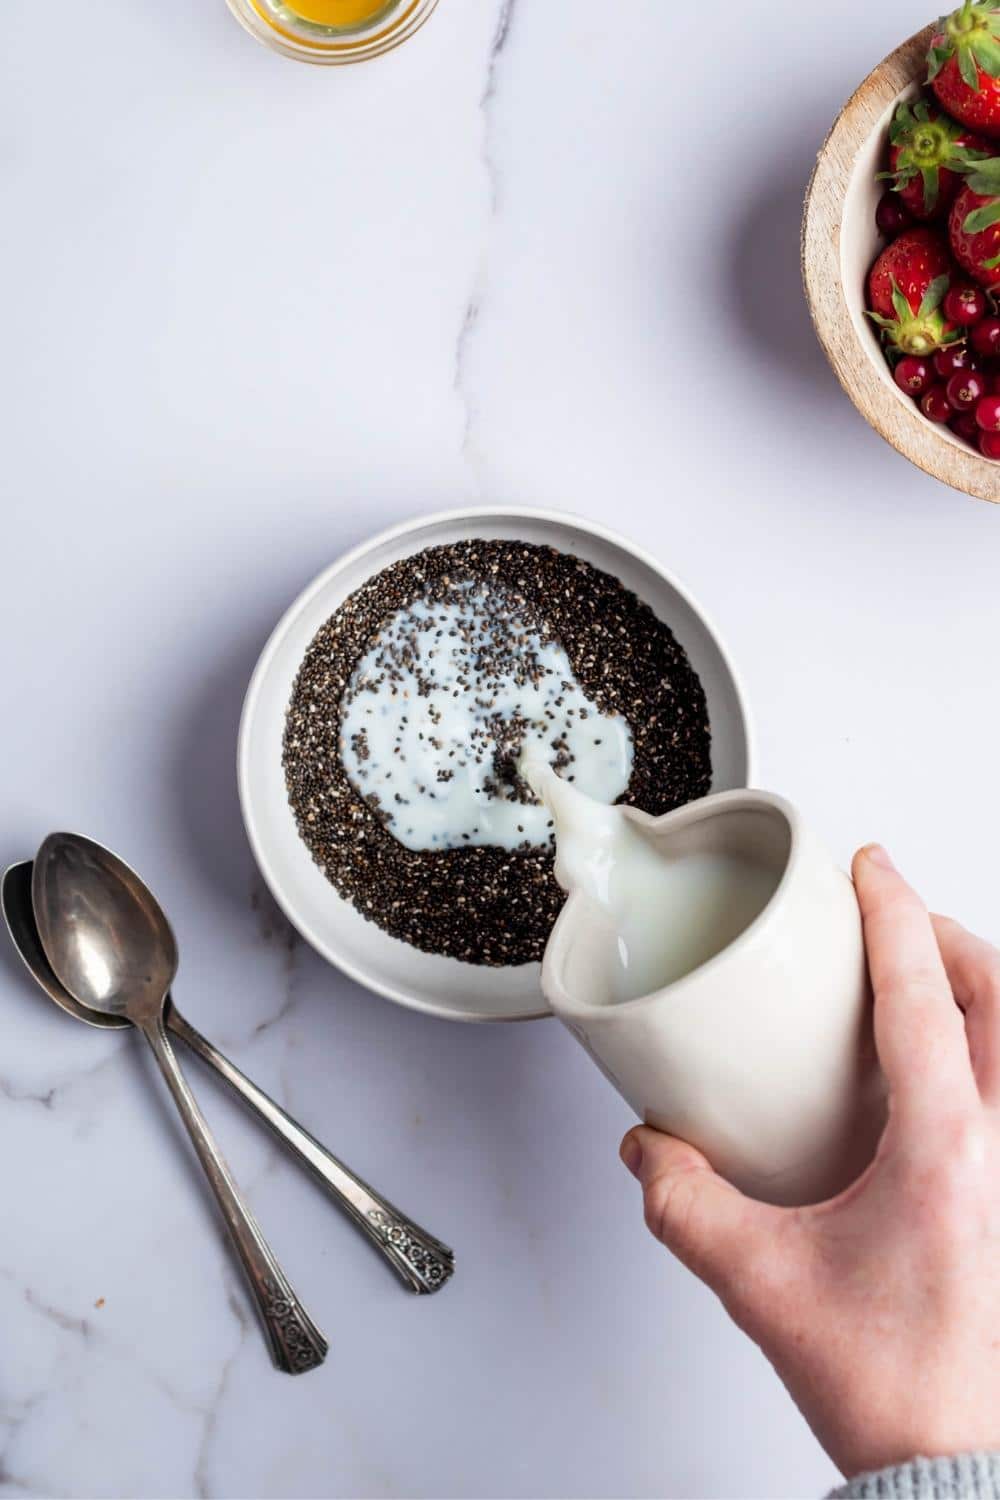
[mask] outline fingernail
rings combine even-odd
[[[884,847],[876,843],[866,845],[863,853],[871,862],[884,869],[894,871],[896,868]]]
[[[621,1159],[632,1174],[638,1176],[642,1161],[642,1147],[634,1135],[628,1134],[623,1141],[620,1150]]]

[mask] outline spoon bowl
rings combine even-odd
[[[132,1025],[125,1015],[96,1010],[79,1002],[66,988],[54,973],[40,941],[32,907],[32,884],[33,862],[29,860],[13,864],[4,871],[0,884],[0,907],[14,947],[29,973],[60,1008],[75,1019],[100,1029],[122,1029]]]
[[[35,859],[32,880],[32,902],[41,944],[57,978],[81,1005],[102,1013],[137,1021],[158,1015],[176,972],[179,954],[172,929],[154,896],[138,875],[109,849],[78,834],[52,833],[43,842]]]

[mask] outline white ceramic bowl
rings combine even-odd
[[[269,638],[251,678],[242,712],[238,752],[239,795],[249,840],[264,879],[289,920],[320,954],[360,983],[398,1003],[444,1018],[482,1021],[527,1019],[550,1014],[540,990],[540,964],[495,969],[424,953],[391,936],[361,916],[322,875],[299,836],[287,798],[281,758],[285,712],[303,655],[317,630],[354,590],[386,566],[429,547],[473,538],[506,539],[554,546],[616,576],[651,607],[684,647],[706,693],[712,737],[712,792],[744,787],[750,776],[750,739],[747,710],[731,664],[715,632],[693,600],[650,555],[600,526],[562,513],[518,508],[457,510],[419,518],[381,533],[324,570],[291,605]]]
[[[925,471],[957,489],[994,502],[1000,501],[1000,463],[985,459],[943,425],[930,422],[895,383],[865,309],[866,274],[884,242],[875,226],[875,209],[884,186],[874,179],[884,163],[889,125],[899,99],[916,96],[926,72],[926,53],[937,26],[931,25],[901,44],[870,73],[843,107],[819,153],[806,196],[802,236],[802,267],[805,289],[817,335],[842,385],[862,415],[893,447]]]

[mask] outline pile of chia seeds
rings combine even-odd
[[[704,691],[681,646],[647,606],[613,576],[556,549],[509,541],[474,540],[426,550],[389,566],[354,592],[313,637],[296,679],[286,717],[282,760],[290,803],[300,834],[328,880],[368,919],[418,949],[484,965],[503,966],[539,960],[564,898],[554,878],[552,849],[529,845],[512,850],[485,845],[434,851],[408,849],[391,834],[387,810],[352,786],[340,758],[341,704],[358,660],[369,650],[388,617],[420,600],[436,603],[455,597],[455,589],[482,584],[542,637],[560,641],[580,685],[601,711],[625,716],[633,736],[633,771],[622,800],[656,815],[708,793],[711,778],[710,737]],[[497,775],[509,778],[517,746],[512,739],[497,760]]]

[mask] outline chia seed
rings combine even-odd
[[[710,735],[704,691],[681,645],[653,611],[613,576],[557,549],[509,541],[474,540],[424,550],[381,571],[356,590],[318,631],[306,651],[286,713],[282,762],[290,805],[301,837],[329,881],[365,918],[418,949],[492,967],[538,961],[565,897],[554,878],[552,849],[527,844],[513,850],[484,845],[439,851],[410,850],[391,835],[387,812],[375,798],[363,799],[348,780],[339,753],[341,702],[356,663],[371,646],[386,618],[417,600],[442,601],[458,586],[484,580],[516,604],[520,616],[547,638],[559,640],[582,687],[601,711],[625,716],[633,737],[633,772],[621,799],[656,816],[708,793],[711,778]],[[516,743],[501,744],[494,754],[495,775],[508,783],[515,775]],[[553,762],[558,765],[562,746],[555,740]]]

